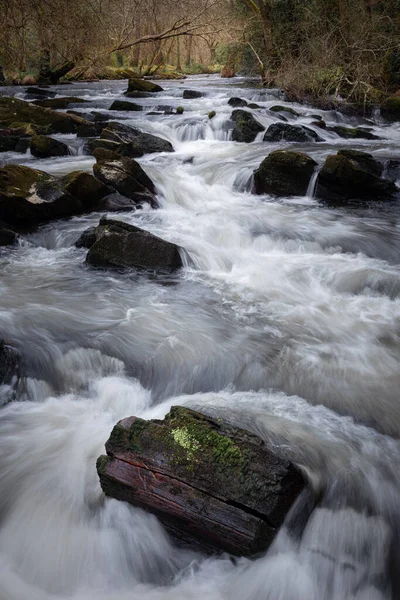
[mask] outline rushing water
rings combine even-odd
[[[0,334],[22,350],[27,377],[18,383],[18,400],[0,410],[0,600],[348,600],[395,600],[400,597],[400,444],[400,326],[399,213],[397,203],[332,210],[308,196],[281,200],[250,195],[253,170],[272,149],[290,146],[308,152],[320,165],[327,155],[350,144],[333,133],[317,131],[326,138],[321,144],[233,144],[227,99],[235,95],[261,104],[255,115],[266,127],[278,118],[266,108],[280,102],[279,92],[253,89],[239,79],[229,84],[213,76],[168,83],[163,94],[139,100],[151,112],[162,106],[161,114],[109,113],[113,117],[171,140],[176,153],[144,156],[140,161],[157,185],[161,208],[155,212],[147,208],[118,216],[179,244],[185,251],[185,268],[176,276],[162,280],[140,273],[96,270],[84,265],[85,251],[72,245],[82,231],[99,220],[99,213],[49,224],[22,238],[17,248],[0,250]],[[94,465],[116,420],[134,414],[145,418],[162,417],[173,404],[185,404],[225,418],[259,434],[304,469],[313,488],[314,500],[306,493],[297,503],[269,552],[255,560],[207,557],[176,548],[154,517],[119,501],[103,498]],[[73,136],[58,136],[72,146],[70,158],[38,160],[28,155],[2,154],[1,162],[18,162],[59,175],[78,169],[91,170],[94,160],[85,154],[84,143]],[[56,87],[57,93],[84,97],[92,102],[77,110],[106,112],[114,99],[123,97],[124,81]],[[375,121],[368,124],[383,140],[361,141],[350,146],[371,152],[380,160],[400,159],[400,128]],[[295,105],[301,116],[292,120],[309,125],[317,112],[329,123],[357,124],[363,120]],[[201,88],[207,95],[195,100],[182,100],[182,88]],[[182,115],[163,115],[166,106],[186,108]],[[212,109],[218,113],[211,121],[206,114]]]

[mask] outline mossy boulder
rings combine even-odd
[[[320,142],[324,140],[314,131],[306,126],[298,125],[291,125],[287,123],[274,123],[268,127],[263,139],[265,141],[274,142],[278,142],[282,141],[306,143],[309,142]]]
[[[382,139],[378,136],[377,136],[366,129],[360,127],[354,128],[338,125],[339,126],[326,127],[327,130],[335,133],[339,136],[345,139],[369,139],[367,140]]]
[[[316,192],[316,197],[332,204],[343,204],[353,200],[389,200],[397,193],[397,187],[393,182],[380,178],[383,168],[370,154],[352,150],[341,150],[335,155],[328,156],[318,176]]]
[[[236,124],[232,132],[232,141],[241,142],[249,143],[254,141],[258,133],[262,132],[264,128],[254,117],[250,112],[239,109],[232,111],[231,120]]]
[[[42,171],[19,165],[7,165],[0,169],[0,212],[2,220],[5,224],[18,227],[31,226],[44,221],[83,213],[83,206],[79,200],[63,190],[61,181]]]
[[[175,538],[179,541],[212,552],[223,550],[238,555],[251,555],[267,549],[294,501],[305,485],[302,475],[292,464],[267,448],[262,440],[246,431],[231,426],[219,419],[214,419],[184,407],[175,406],[163,421],[155,420],[147,421],[134,417],[122,420],[115,426],[106,445],[107,456],[99,457],[97,468],[103,491],[109,496],[126,501],[156,514]]]
[[[70,155],[69,147],[64,143],[60,141],[47,136],[41,135],[35,135],[30,140],[29,147],[33,156],[40,158],[57,157]]]
[[[204,94],[201,92],[196,90],[192,90],[188,89],[190,90],[184,90],[183,93],[183,98],[186,99],[196,99],[202,97]]]
[[[128,112],[137,111],[142,111],[143,107],[133,102],[120,100],[115,100],[111,105],[109,109],[109,110],[116,111],[130,111]]]
[[[313,159],[306,154],[289,150],[277,150],[268,155],[262,162],[254,174],[254,191],[258,194],[268,194],[280,196],[301,196],[305,195],[312,175],[317,164]]]
[[[208,117],[210,120],[214,118],[216,115],[216,111],[212,110],[214,111],[210,111],[208,114]]]
[[[392,122],[400,121],[400,96],[391,96],[384,101],[381,105],[381,113],[384,118]]]
[[[44,134],[59,133],[75,133],[80,125],[88,124],[85,120],[75,115],[61,113],[48,108],[44,108],[15,98],[7,97],[0,97],[0,125],[7,127],[14,127],[29,124],[34,128],[36,132]]]
[[[155,196],[155,189],[154,184],[139,164],[133,159],[125,157],[121,157],[116,160],[100,160],[93,166],[93,170],[95,177],[124,196],[140,204],[147,201],[152,207],[157,207],[158,203]]]
[[[182,260],[177,246],[135,226],[122,222],[103,218],[94,232],[96,240],[89,250],[86,261],[94,266],[106,268],[113,267],[142,269],[154,272],[172,272],[182,267]]]
[[[139,129],[116,122],[111,122],[101,131],[101,139],[108,140],[119,143],[129,143],[133,144],[144,154],[156,152],[173,152],[173,145],[168,141],[148,133],[143,132]]]
[[[129,80],[127,93],[136,92],[144,92],[153,93],[162,92],[163,88],[157,84],[153,83],[153,82],[135,77],[130,79]]]
[[[64,192],[78,199],[86,211],[101,210],[101,200],[110,194],[112,190],[102,182],[89,173],[82,171],[75,171],[63,177],[61,181],[62,188]]]
[[[137,158],[143,156],[143,151],[135,142],[121,142],[100,138],[101,139],[95,138],[88,140],[86,147],[90,154],[94,155],[96,159],[102,155],[94,153],[100,149],[112,152],[115,155],[114,158],[118,158],[118,156],[123,156],[133,158]],[[108,154],[108,158],[112,157]],[[106,155],[102,154],[104,158]]]
[[[51,108],[55,110],[60,110],[65,109],[71,104],[78,104],[87,103],[88,101],[84,99],[78,97],[74,97],[70,96],[72,97],[50,98],[41,100],[37,100],[32,103],[34,104],[43,107],[47,108]]]
[[[247,101],[239,97],[231,97],[228,101],[228,105],[234,107],[247,107],[248,105]]]
[[[281,105],[275,105],[271,107],[269,107],[269,110],[276,113],[280,113],[284,112],[289,114],[295,117],[299,117],[301,115],[297,111],[290,107],[288,107]]]

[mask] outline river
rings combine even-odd
[[[147,108],[143,113],[108,113],[115,119],[171,140],[176,152],[143,156],[139,161],[156,184],[161,207],[114,215],[180,245],[184,250],[184,270],[166,279],[140,273],[96,270],[85,264],[85,250],[73,246],[82,231],[99,221],[98,213],[47,224],[22,237],[17,246],[0,250],[0,333],[22,351],[27,377],[19,382],[17,400],[0,409],[0,600],[397,600],[400,596],[400,396],[400,241],[399,210],[395,203],[331,209],[311,196],[280,199],[250,194],[253,171],[271,150],[289,146],[306,152],[321,164],[326,156],[345,146],[367,151],[380,160],[400,159],[400,124],[384,125],[377,114],[371,121],[291,104],[301,115],[295,122],[309,124],[317,113],[330,124],[367,124],[382,140],[343,140],[333,133],[317,130],[325,142],[309,144],[234,143],[230,139],[228,98],[237,95],[264,108],[282,103],[278,90],[258,90],[239,77],[229,82],[216,76],[196,76],[183,81],[161,83],[166,90],[154,98],[135,100]],[[314,507],[305,493],[266,554],[253,560],[204,556],[175,547],[154,516],[102,495],[94,465],[115,423],[123,417],[161,418],[178,403],[221,416],[262,436],[304,469],[317,497]],[[59,135],[73,149],[70,157],[41,160],[11,153],[0,155],[0,162],[16,162],[61,175],[79,169],[90,171],[95,159],[85,154],[83,139]],[[92,108],[105,113],[113,100],[122,98],[127,82],[97,82],[55,87],[57,93],[90,99]],[[184,106],[183,115],[145,115],[160,106]],[[182,89],[199,89],[206,94],[199,99],[182,100]],[[278,119],[263,110],[253,111],[265,127]],[[217,114],[211,121],[206,114],[213,109]],[[10,91],[23,98],[20,87]]]

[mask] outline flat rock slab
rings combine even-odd
[[[225,551],[237,555],[252,555],[267,549],[293,503],[306,484],[299,470],[288,461],[269,450],[261,439],[247,432],[184,407],[173,407],[163,421],[155,420],[147,421],[133,417],[122,420],[115,426],[106,445],[107,456],[98,458],[97,468],[102,488],[107,495],[143,508],[157,515],[172,535],[183,544],[198,547],[206,551]]]

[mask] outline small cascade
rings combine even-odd
[[[305,195],[309,198],[312,199],[315,197],[317,182],[321,167],[320,165],[317,165],[313,173],[311,178]]]

